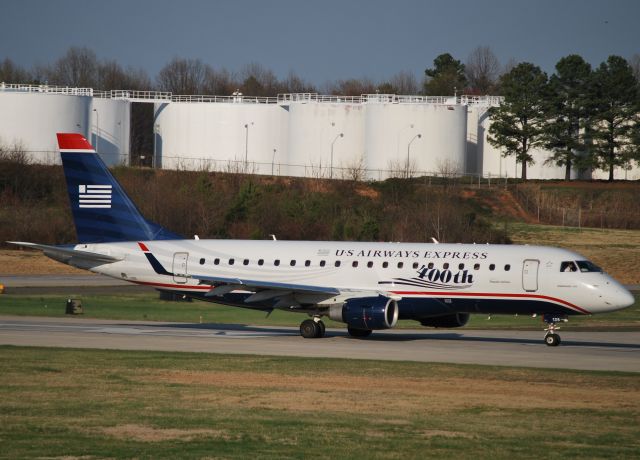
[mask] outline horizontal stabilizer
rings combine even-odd
[[[85,251],[76,250],[71,247],[65,246],[55,246],[39,244],[27,242],[17,242],[7,241],[7,243],[41,250],[48,256],[55,260],[64,261],[70,259],[68,258],[82,259],[93,262],[106,264],[124,260],[121,258]]]

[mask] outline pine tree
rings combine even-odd
[[[548,90],[548,82],[547,75],[538,67],[530,63],[520,63],[508,73],[503,75],[500,81],[504,102],[499,106],[490,109],[491,123],[488,140],[494,146],[504,150],[504,156],[515,155],[517,161],[522,163],[522,179],[527,180],[527,165],[533,163],[533,159],[529,152],[532,147],[543,145],[546,116],[545,98]]]
[[[631,68],[623,57],[612,55],[595,70],[592,88],[590,96],[594,114],[591,126],[594,145],[593,150],[598,167],[609,172],[609,181],[613,180],[615,167],[628,164],[633,148],[632,138],[634,126],[638,123],[638,87]]]
[[[591,66],[581,57],[577,55],[570,55],[560,59],[556,65],[556,73],[551,76],[549,83],[548,116],[549,120],[545,127],[545,147],[554,153],[546,162],[565,167],[565,180],[570,180],[572,166],[584,159],[585,143],[581,132],[588,114],[588,104],[587,97],[592,74]]]

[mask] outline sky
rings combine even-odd
[[[476,46],[489,46],[503,65],[510,60],[531,62],[552,74],[556,61],[569,54],[579,54],[596,67],[613,53],[627,58],[640,53],[640,0],[405,0],[322,0],[126,0],[48,0],[3,0],[0,9],[0,60],[9,58],[23,67],[52,63],[73,46],[87,46],[101,59],[113,59],[125,67],[143,68],[153,79],[164,65],[175,57],[200,59],[213,67],[238,71],[246,64],[256,62],[272,70],[281,79],[292,71],[316,85],[341,79],[367,77],[379,83],[400,71],[412,72],[419,80],[438,54],[447,52],[464,62]]]

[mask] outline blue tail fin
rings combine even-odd
[[[70,202],[79,243],[88,243],[181,239],[183,238],[152,222],[146,221],[139,211],[110,172],[88,141],[79,134],[58,133],[57,136],[65,174]]]

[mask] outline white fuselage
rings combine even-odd
[[[339,303],[345,293],[362,291],[384,293],[403,300],[439,299],[470,312],[527,313],[548,312],[557,306],[559,312],[570,314],[591,314],[616,310],[632,305],[634,298],[622,285],[601,271],[561,271],[564,262],[587,261],[584,257],[570,251],[552,247],[511,245],[332,242],[229,240],[168,240],[141,242],[169,274],[158,274],[137,242],[131,242],[75,245],[75,249],[121,258],[118,262],[90,267],[92,271],[133,282],[181,292],[204,295],[215,283],[205,283],[193,276],[209,276],[299,285],[336,288],[340,295],[310,301],[320,306]],[[525,309],[519,308],[524,302],[528,305]]]

